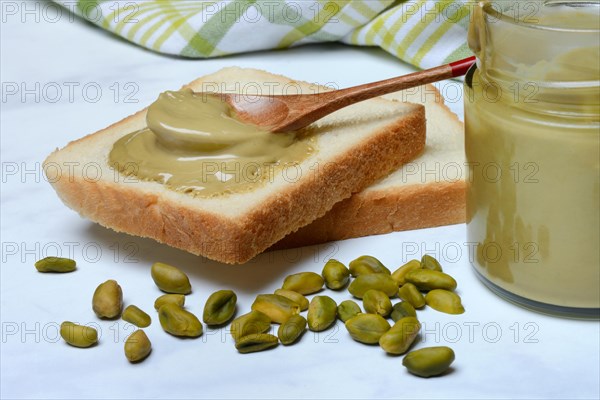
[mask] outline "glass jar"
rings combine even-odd
[[[477,56],[477,62],[465,78],[465,148],[469,171],[467,198],[467,239],[474,247],[473,267],[488,287],[509,300],[539,311],[566,316],[599,318],[600,309],[600,213],[599,195],[600,169],[600,10],[597,3],[576,1],[480,2],[473,12],[468,43]]]

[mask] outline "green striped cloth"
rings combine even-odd
[[[310,43],[340,41],[348,44],[368,46],[379,46],[400,59],[424,69],[466,57],[471,54],[466,44],[466,33],[472,1],[428,1],[424,0],[406,1],[378,0],[353,1],[285,0],[240,0],[218,1],[164,0],[128,1],[102,0],[56,1],[80,16],[134,43],[157,52],[193,58],[214,57],[250,51],[285,48]]]

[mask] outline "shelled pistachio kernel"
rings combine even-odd
[[[47,272],[64,273],[71,272],[76,270],[76,261],[68,258],[56,257],[45,257],[34,264],[36,269],[40,272]]]
[[[98,335],[97,330],[91,327],[73,323],[69,321],[64,321],[60,327],[60,335],[69,345],[82,348],[90,347],[98,342]]]
[[[407,273],[413,270],[422,268],[421,263],[417,260],[412,259],[405,264],[400,267],[391,274],[392,278],[397,282],[398,286],[403,286],[406,282],[405,277]]]
[[[138,327],[143,328],[148,327],[151,323],[151,317],[141,309],[134,305],[128,305],[124,310],[121,316],[123,320],[128,322]]]
[[[381,291],[373,289],[371,289],[364,293],[363,302],[364,308],[367,313],[378,314],[384,317],[386,317],[391,313],[392,309],[392,304],[389,298],[386,294]]]
[[[402,301],[395,304],[392,309],[390,316],[394,322],[395,322],[402,318],[407,317],[416,317],[416,311],[413,305],[406,301]]]
[[[237,300],[236,294],[230,290],[219,290],[210,295],[205,304],[203,312],[203,321],[208,325],[222,325],[231,319],[235,312]]]
[[[311,301],[308,310],[307,318],[309,329],[312,331],[317,332],[325,330],[331,326],[335,322],[337,315],[337,305],[334,300],[327,296],[315,296]]]
[[[389,330],[380,337],[379,342],[380,347],[388,353],[391,354],[404,354],[410,347],[419,333],[421,326],[416,317],[404,317],[396,322]]]
[[[364,255],[357,258],[350,262],[349,266],[350,272],[354,278],[364,274],[381,273],[390,274],[390,271],[376,258],[372,256]]]
[[[426,254],[424,255],[423,255],[421,260],[421,264],[424,269],[434,270],[436,271],[443,272],[443,269],[439,261],[432,256]]]
[[[390,275],[383,273],[375,273],[371,274],[360,275],[349,284],[348,291],[354,296],[361,299],[368,290],[373,289],[381,291],[390,297],[392,297],[396,295],[398,291],[398,286],[394,280],[392,279]]]
[[[297,341],[300,337],[306,331],[307,325],[307,320],[302,316],[298,314],[292,316],[286,321],[280,325],[277,335],[281,343],[285,345],[289,345]]]
[[[322,271],[322,275],[324,279],[326,285],[329,289],[336,290],[342,289],[349,281],[350,272],[346,266],[337,260],[333,259],[329,259],[325,265]]]
[[[238,352],[245,354],[254,352],[263,351],[277,346],[279,342],[277,337],[271,334],[261,333],[257,333],[244,336],[237,341],[235,346]]]
[[[300,306],[286,297],[273,294],[259,294],[256,298],[251,307],[252,310],[261,312],[268,316],[271,322],[278,323],[284,323],[290,316],[300,313]]]
[[[351,318],[361,313],[362,312],[359,305],[355,302],[351,300],[345,300],[338,305],[337,312],[339,318],[344,323]]]
[[[154,305],[155,310],[158,311],[160,307],[168,303],[175,304],[183,308],[185,304],[185,295],[181,294],[165,294],[160,296],[155,300]]]
[[[271,327],[271,320],[267,315],[259,311],[253,311],[236,318],[231,323],[230,332],[235,342],[239,341],[243,337],[248,335],[267,332]]]
[[[391,328],[389,322],[381,316],[377,314],[370,314],[366,313],[364,314],[359,314],[346,321],[345,325],[352,338],[356,341],[367,344],[377,344],[381,336]]]
[[[187,294],[191,293],[191,285],[188,276],[178,268],[165,263],[155,262],[151,268],[151,276],[158,288],[164,292],[175,294]]]
[[[398,291],[398,296],[403,300],[411,304],[414,308],[419,309],[425,306],[426,302],[424,297],[415,285],[411,283],[407,283],[400,287]]]
[[[419,290],[426,291],[437,289],[455,290],[457,286],[457,282],[449,275],[445,273],[433,270],[425,269],[422,268],[411,271],[405,275],[406,281],[415,285]]]
[[[316,273],[312,272],[303,272],[301,273],[293,274],[286,277],[282,286],[282,289],[294,291],[303,295],[307,295],[315,293],[321,290],[324,284],[324,278],[320,275]]]
[[[273,293],[287,298],[291,300],[300,306],[300,311],[304,311],[308,309],[309,303],[308,299],[303,295],[299,293],[290,290],[282,289],[278,289]]]
[[[139,329],[130,335],[127,339],[124,345],[124,352],[126,357],[130,362],[134,363],[139,362],[145,359],[150,353],[152,348],[151,343],[149,339],[143,330]]]
[[[409,352],[404,358],[402,363],[410,373],[422,377],[428,377],[440,375],[446,371],[455,359],[454,351],[450,348],[445,346],[440,346],[438,347],[433,347],[425,348]]]
[[[430,291],[426,294],[425,299],[427,305],[436,310],[442,312],[449,314],[462,314],[465,310],[462,304],[461,298],[456,293],[449,291],[441,289],[435,289]]]
[[[171,335],[183,337],[198,337],[202,335],[203,331],[203,327],[199,319],[192,313],[173,303],[163,304],[159,310],[159,321],[164,331],[171,334]]]
[[[123,304],[122,298],[123,298],[122,290],[120,286],[116,281],[111,279],[106,281],[98,286],[93,294],[92,303],[92,308],[96,315],[100,318],[110,319],[118,317],[121,315]]]

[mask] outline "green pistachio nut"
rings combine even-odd
[[[353,339],[359,342],[367,344],[377,344],[382,335],[390,329],[390,325],[386,319],[377,314],[370,314],[360,314],[353,317],[346,321],[345,326]]]
[[[271,319],[265,314],[258,311],[251,311],[251,312],[243,315],[233,320],[230,327],[230,332],[235,342],[248,335],[249,335],[267,332],[271,327]]]
[[[127,359],[132,363],[139,362],[145,359],[150,353],[152,349],[151,343],[149,339],[144,331],[140,329],[131,334],[127,339],[124,345],[124,352]]]
[[[271,334],[260,333],[256,333],[245,336],[239,339],[236,343],[236,349],[241,353],[249,353],[262,351],[278,346],[278,337]]]
[[[231,319],[235,312],[237,300],[236,294],[230,290],[220,290],[210,295],[205,304],[203,315],[203,321],[208,325],[222,325]]]
[[[334,323],[337,317],[337,305],[334,300],[327,296],[315,296],[311,301],[308,310],[307,318],[308,322],[308,326],[311,331],[319,332],[327,329]]]
[[[187,337],[198,337],[202,335],[203,331],[203,327],[199,319],[192,313],[173,303],[166,303],[159,310],[159,319],[162,329],[174,336]]]
[[[34,265],[36,269],[40,272],[47,272],[64,273],[71,272],[76,270],[76,262],[72,259],[57,257],[47,257],[37,261]]]
[[[284,345],[289,345],[297,341],[303,334],[306,330],[307,324],[307,320],[303,316],[299,315],[293,315],[279,327],[277,334],[280,342]]]
[[[293,315],[300,313],[300,306],[296,303],[285,297],[273,294],[259,294],[256,298],[251,307],[252,310],[261,312],[267,315],[272,322],[280,324],[284,322]]]
[[[287,298],[291,300],[299,305],[302,312],[308,309],[309,303],[308,299],[303,295],[299,293],[289,290],[282,289],[278,289],[273,293]]]
[[[447,371],[450,366],[455,359],[454,351],[450,347],[441,346],[439,347],[433,347],[425,348],[409,352],[404,358],[402,363],[410,373],[422,377],[429,377],[439,375]]]
[[[171,304],[175,304],[181,307],[185,306],[185,295],[181,294],[166,294],[157,298],[154,303],[154,307],[156,311],[158,311],[162,305],[169,303]]]
[[[388,296],[384,292],[377,290],[371,289],[364,293],[363,302],[364,308],[367,313],[378,314],[384,317],[386,317],[391,313],[392,309],[392,304]]]
[[[99,285],[93,294],[92,305],[93,310],[99,318],[110,319],[119,317],[122,311],[123,303],[122,299],[123,297],[122,290],[118,283],[114,280],[107,280],[107,281]]]
[[[425,300],[428,306],[438,311],[449,314],[461,314],[465,312],[461,299],[456,293],[449,291],[441,289],[435,289],[428,292],[425,297]]]
[[[355,302],[351,300],[345,300],[338,305],[337,312],[338,316],[340,320],[345,323],[351,318],[361,313],[362,312],[360,306]]]
[[[323,269],[322,274],[325,281],[325,285],[330,289],[335,290],[341,289],[346,286],[349,280],[350,273],[347,267],[337,260],[333,259],[328,260]]]
[[[411,283],[407,283],[399,288],[398,295],[401,299],[411,304],[414,308],[419,309],[425,306],[426,302],[424,297],[417,287]]]
[[[405,353],[413,343],[420,330],[421,326],[418,320],[414,317],[404,317],[396,322],[389,330],[380,337],[379,342],[380,347],[388,353],[397,355]]]
[[[390,315],[393,321],[396,322],[402,318],[407,317],[416,317],[416,311],[413,305],[406,301],[402,301],[395,304]]]
[[[128,305],[124,310],[121,316],[123,320],[128,322],[138,327],[143,328],[148,327],[151,323],[151,317],[141,309],[134,305]]]
[[[312,272],[304,272],[287,276],[284,281],[282,289],[294,291],[303,295],[313,294],[321,290],[323,286],[324,282],[324,278],[320,275],[316,273]]]
[[[98,343],[98,335],[97,330],[91,327],[75,324],[69,321],[64,321],[60,327],[60,335],[68,344],[75,347],[86,348]]]
[[[368,274],[361,275],[352,281],[347,290],[354,296],[361,299],[367,291],[372,289],[381,291],[391,298],[396,295],[398,291],[398,286],[389,274],[381,273],[374,273]]]
[[[392,277],[400,287],[406,283],[405,277],[407,273],[413,270],[422,268],[421,263],[417,260],[412,259],[405,264],[400,267],[392,273]]]
[[[445,273],[427,269],[417,269],[406,274],[406,281],[415,285],[419,290],[426,291],[437,289],[452,290],[456,289],[458,283],[451,276]]]
[[[349,266],[350,268],[350,272],[354,278],[364,274],[383,273],[390,275],[390,271],[376,258],[371,256],[365,255],[366,256],[361,256],[350,262]]]
[[[178,268],[164,263],[156,262],[151,266],[151,276],[158,288],[164,292],[175,294],[187,294],[191,293],[191,285],[188,276]]]
[[[434,258],[434,257],[427,254],[423,255],[421,260],[421,264],[424,269],[427,269],[436,271],[443,272],[442,266],[441,265],[438,260]]]

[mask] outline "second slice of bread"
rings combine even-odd
[[[51,154],[43,164],[48,175],[60,173],[60,179],[50,176],[49,180],[65,204],[90,219],[114,230],[151,238],[175,247],[225,263],[244,263],[290,233],[322,216],[337,203],[375,182],[422,152],[425,144],[425,120],[423,106],[378,99],[372,99],[337,111],[316,123],[316,151],[296,167],[292,178],[278,173],[268,182],[247,193],[236,193],[213,198],[201,198],[174,191],[159,183],[130,179],[117,173],[108,165],[108,155],[116,140],[145,126],[145,109],[107,128],[78,140]],[[241,92],[247,95],[255,92],[279,94],[297,90],[308,93],[315,89],[312,85],[254,69],[227,68],[186,85],[196,91],[215,91]],[[90,178],[89,171],[93,164],[94,175]]]
[[[427,137],[425,150],[420,156],[404,165],[380,181],[336,205],[322,217],[286,237],[272,247],[274,249],[291,248],[345,239],[392,232],[440,226],[466,222],[466,187],[467,167],[464,151],[464,126],[458,118],[444,103],[444,99],[440,92],[431,84],[417,88],[384,96],[385,98],[397,101],[418,103],[425,105],[427,122]]]

